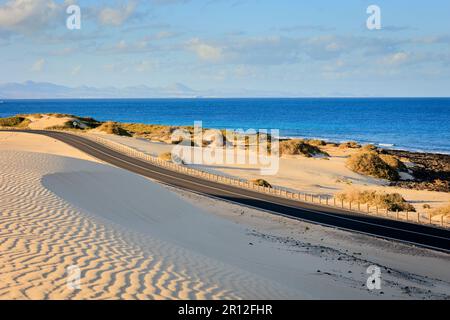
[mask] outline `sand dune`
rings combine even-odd
[[[390,247],[388,242],[294,221],[165,187],[137,175],[90,159],[72,148],[48,138],[24,133],[0,133],[0,299],[228,299],[374,298],[411,297],[410,290],[405,292],[404,287],[414,288],[413,297],[430,298],[444,298],[450,296],[450,281],[448,274],[449,256],[398,245]],[[366,267],[375,262],[388,271],[382,294],[365,289]],[[74,290],[67,286],[67,268],[75,264],[81,270],[81,288]],[[358,255],[352,252],[361,250],[360,246],[364,246],[364,251]],[[412,254],[398,254],[399,248]],[[428,265],[441,266],[429,270]]]
[[[320,158],[307,158],[300,156],[285,156],[280,159],[280,166],[277,175],[261,176],[259,165],[246,164],[202,165],[195,165],[203,170],[232,177],[237,177],[251,180],[261,178],[268,180],[272,185],[281,186],[293,190],[316,194],[327,195],[331,196],[341,191],[351,188],[376,190],[391,193],[399,193],[422,213],[424,203],[429,204],[433,209],[446,205],[450,202],[450,193],[408,189],[388,186],[387,181],[357,174],[346,167],[346,157],[356,150],[324,147],[324,150],[333,155],[327,160]],[[155,156],[172,150],[173,145],[155,142],[151,142],[147,140],[113,135],[102,135],[102,137],[128,146],[145,153]]]
[[[1,156],[2,177],[1,186],[2,204],[1,265],[0,297],[7,298],[195,298],[294,297],[293,292],[270,281],[189,250],[180,245],[182,240],[188,240],[192,230],[186,225],[196,209],[165,190],[138,177],[108,166],[67,158],[31,153],[5,151]],[[66,266],[77,265],[82,271],[82,290],[73,292],[66,287]],[[134,191],[140,192],[130,200],[125,197],[108,198],[119,190],[130,196]],[[183,225],[177,223],[172,234],[167,234],[174,219],[184,218]],[[51,189],[58,190],[59,195],[65,192],[74,191],[66,200],[53,193]],[[176,241],[164,241],[185,229],[185,234]],[[93,188],[104,188],[109,191],[92,193]],[[165,233],[165,240],[159,239]],[[132,184],[135,178],[138,184]],[[114,187],[118,182],[123,183]]]

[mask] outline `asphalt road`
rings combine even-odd
[[[93,141],[82,137],[60,132],[48,131],[26,130],[25,132],[45,135],[57,139],[103,161],[127,170],[159,181],[168,185],[200,193],[205,195],[264,210],[268,212],[314,223],[388,239],[395,240],[450,253],[450,230],[387,219],[357,213],[332,207],[323,206],[291,200],[240,188],[235,186],[218,183],[191,176],[165,169],[115,151]]]

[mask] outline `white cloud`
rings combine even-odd
[[[210,61],[218,61],[222,59],[223,59],[223,52],[222,48],[208,44],[199,40],[199,39],[196,38],[191,40],[188,43],[188,48],[196,53],[199,58],[203,60]]]
[[[153,69],[154,69],[155,65],[156,64],[152,61],[148,60],[144,60],[139,62],[138,62],[135,67],[135,70],[138,72],[144,72],[149,71]]]
[[[75,66],[74,66],[71,72],[72,77],[73,76],[78,75],[81,70],[82,66],[81,65],[77,65]]]
[[[31,71],[36,72],[40,72],[42,71],[45,64],[45,59],[41,58],[42,59],[38,59],[33,65],[32,64]]]
[[[0,7],[0,28],[12,31],[16,31],[24,33],[29,33],[40,30],[41,28],[51,24],[57,14],[60,6],[52,0],[10,0],[1,6]]]
[[[126,40],[122,40],[118,42],[116,46],[116,48],[120,50],[124,50],[127,49],[128,46],[127,45],[125,41]]]
[[[402,64],[408,61],[409,57],[409,56],[407,53],[403,52],[396,52],[396,53],[389,55],[383,59],[383,61],[385,64],[394,65]]]
[[[128,1],[125,5],[115,8],[108,7],[101,10],[99,14],[99,20],[101,24],[105,25],[120,26],[125,22],[132,16],[135,11],[137,5],[137,1]]]

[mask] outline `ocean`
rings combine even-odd
[[[450,98],[276,98],[264,99],[250,98],[248,99],[117,99],[23,100],[5,100],[0,103],[0,117],[29,113],[64,113],[91,117],[101,120],[155,124],[180,125],[193,125],[195,121],[203,121],[203,126],[211,128],[250,129],[279,129],[282,137],[318,138],[337,142],[353,140],[363,143],[370,143],[389,148],[450,154]]]

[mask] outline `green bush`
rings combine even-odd
[[[18,116],[12,116],[14,117],[0,118],[0,126],[7,127],[19,127],[23,128],[27,127],[30,122],[29,120],[24,117]]]

